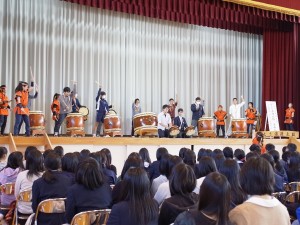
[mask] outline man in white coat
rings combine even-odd
[[[238,102],[237,98],[233,98],[233,103],[230,107],[229,109],[230,121],[229,126],[228,128],[226,137],[230,136],[232,133],[232,128],[231,124],[233,119],[240,119],[241,117],[241,108],[245,105],[245,101],[242,95],[241,98],[241,103],[238,104]]]

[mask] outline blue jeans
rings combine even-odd
[[[26,136],[30,136],[30,128],[29,117],[28,115],[24,115],[16,113],[15,116],[16,114],[15,119],[16,117],[14,128],[14,135],[19,135],[19,127],[22,121],[23,120],[25,124],[25,128],[26,132],[25,131]]]
[[[61,125],[66,117],[67,117],[68,114],[66,113],[62,114],[61,115],[60,113],[59,118],[60,119],[56,120],[55,121],[54,133],[57,133],[55,132],[59,133],[59,128],[60,130]]]
[[[0,115],[0,121],[1,135],[5,134],[4,133],[5,127],[6,129],[7,117],[9,116],[5,115]]]

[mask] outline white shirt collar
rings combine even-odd
[[[246,202],[250,203],[264,207],[271,208],[275,207],[281,204],[275,197],[273,197],[270,199],[265,199],[255,196],[251,196]]]

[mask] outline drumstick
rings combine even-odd
[[[35,78],[33,73],[32,70],[31,66],[30,67],[31,78],[34,83],[35,82]]]

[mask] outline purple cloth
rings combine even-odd
[[[19,168],[15,169],[9,168],[4,168],[4,169],[0,171],[0,184],[3,185],[1,184],[11,183],[15,183],[17,176],[20,171],[20,169]],[[1,205],[10,205],[11,202],[15,200],[15,198],[14,194],[10,195],[5,194],[1,194]]]

